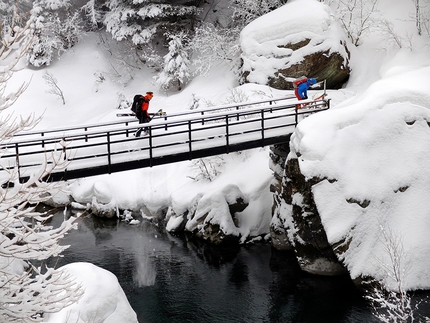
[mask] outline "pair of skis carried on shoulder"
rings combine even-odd
[[[166,112],[162,112],[164,111],[161,109],[160,109],[155,113],[150,113],[148,114],[152,116],[151,121],[154,118],[162,118],[167,116]],[[131,112],[123,113],[117,113],[116,116],[118,117],[122,117],[131,116],[136,117],[136,114],[134,112],[130,111]]]

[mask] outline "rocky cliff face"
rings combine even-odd
[[[287,235],[286,226],[284,220],[281,216],[282,210],[289,207],[286,204],[286,196],[283,195],[283,181],[286,161],[289,150],[289,143],[270,146],[270,160],[269,167],[274,173],[274,177],[270,186],[270,190],[273,194],[272,219],[270,227],[270,234],[272,245],[279,250],[293,250],[293,247]]]
[[[271,167],[275,175],[271,189],[274,195],[273,218],[271,225],[272,244],[276,249],[286,250],[290,249],[294,250],[301,269],[312,274],[323,275],[339,275],[347,272],[338,260],[331,246],[328,242],[312,193],[312,186],[323,180],[319,178],[305,178],[301,173],[297,158],[286,158],[289,151],[288,144],[272,146],[271,151]],[[283,175],[278,174],[282,168]]]

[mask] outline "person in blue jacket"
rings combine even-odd
[[[308,98],[307,94],[307,90],[313,85],[317,83],[317,80],[314,78],[308,78],[307,80],[300,84],[299,84],[295,90],[295,94],[298,100],[304,100]]]

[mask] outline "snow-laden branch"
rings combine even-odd
[[[63,221],[58,227],[46,225],[53,215],[37,211],[37,205],[50,198],[62,188],[55,184],[42,182],[54,168],[64,168],[66,164],[61,146],[55,151],[46,155],[42,165],[38,171],[30,175],[26,183],[20,180],[18,170],[14,168],[8,172],[9,178],[0,184],[0,322],[41,322],[46,314],[56,312],[78,300],[84,294],[81,286],[75,283],[71,277],[63,272],[52,268],[40,267],[33,266],[33,261],[42,261],[52,256],[58,255],[69,246],[60,245],[61,239],[71,230],[77,227],[77,218],[73,217]],[[1,37],[0,44],[0,114],[14,103],[25,90],[28,84],[24,84],[13,92],[6,95],[7,84],[26,54],[33,39],[32,24],[30,20],[22,25],[4,27],[0,26]],[[26,118],[9,116],[0,115],[0,143],[5,143],[13,137],[19,131],[32,128],[40,120],[32,116]],[[0,157],[7,152],[0,150]],[[19,23],[20,19],[11,19]],[[0,158],[0,167],[4,167]],[[5,164],[5,173],[7,168]]]
[[[45,313],[54,313],[74,303],[82,296],[84,291],[82,287],[74,281],[73,277],[63,271],[50,268],[37,267],[32,266],[20,275],[5,272],[0,269],[0,317],[7,318],[7,322],[18,322],[22,323],[31,322],[40,322],[44,320]]]

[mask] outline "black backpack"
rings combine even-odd
[[[142,95],[138,94],[139,95],[135,95],[133,101],[131,108],[131,111],[135,113],[136,114],[140,112],[141,112],[141,108],[144,101],[144,97]]]

